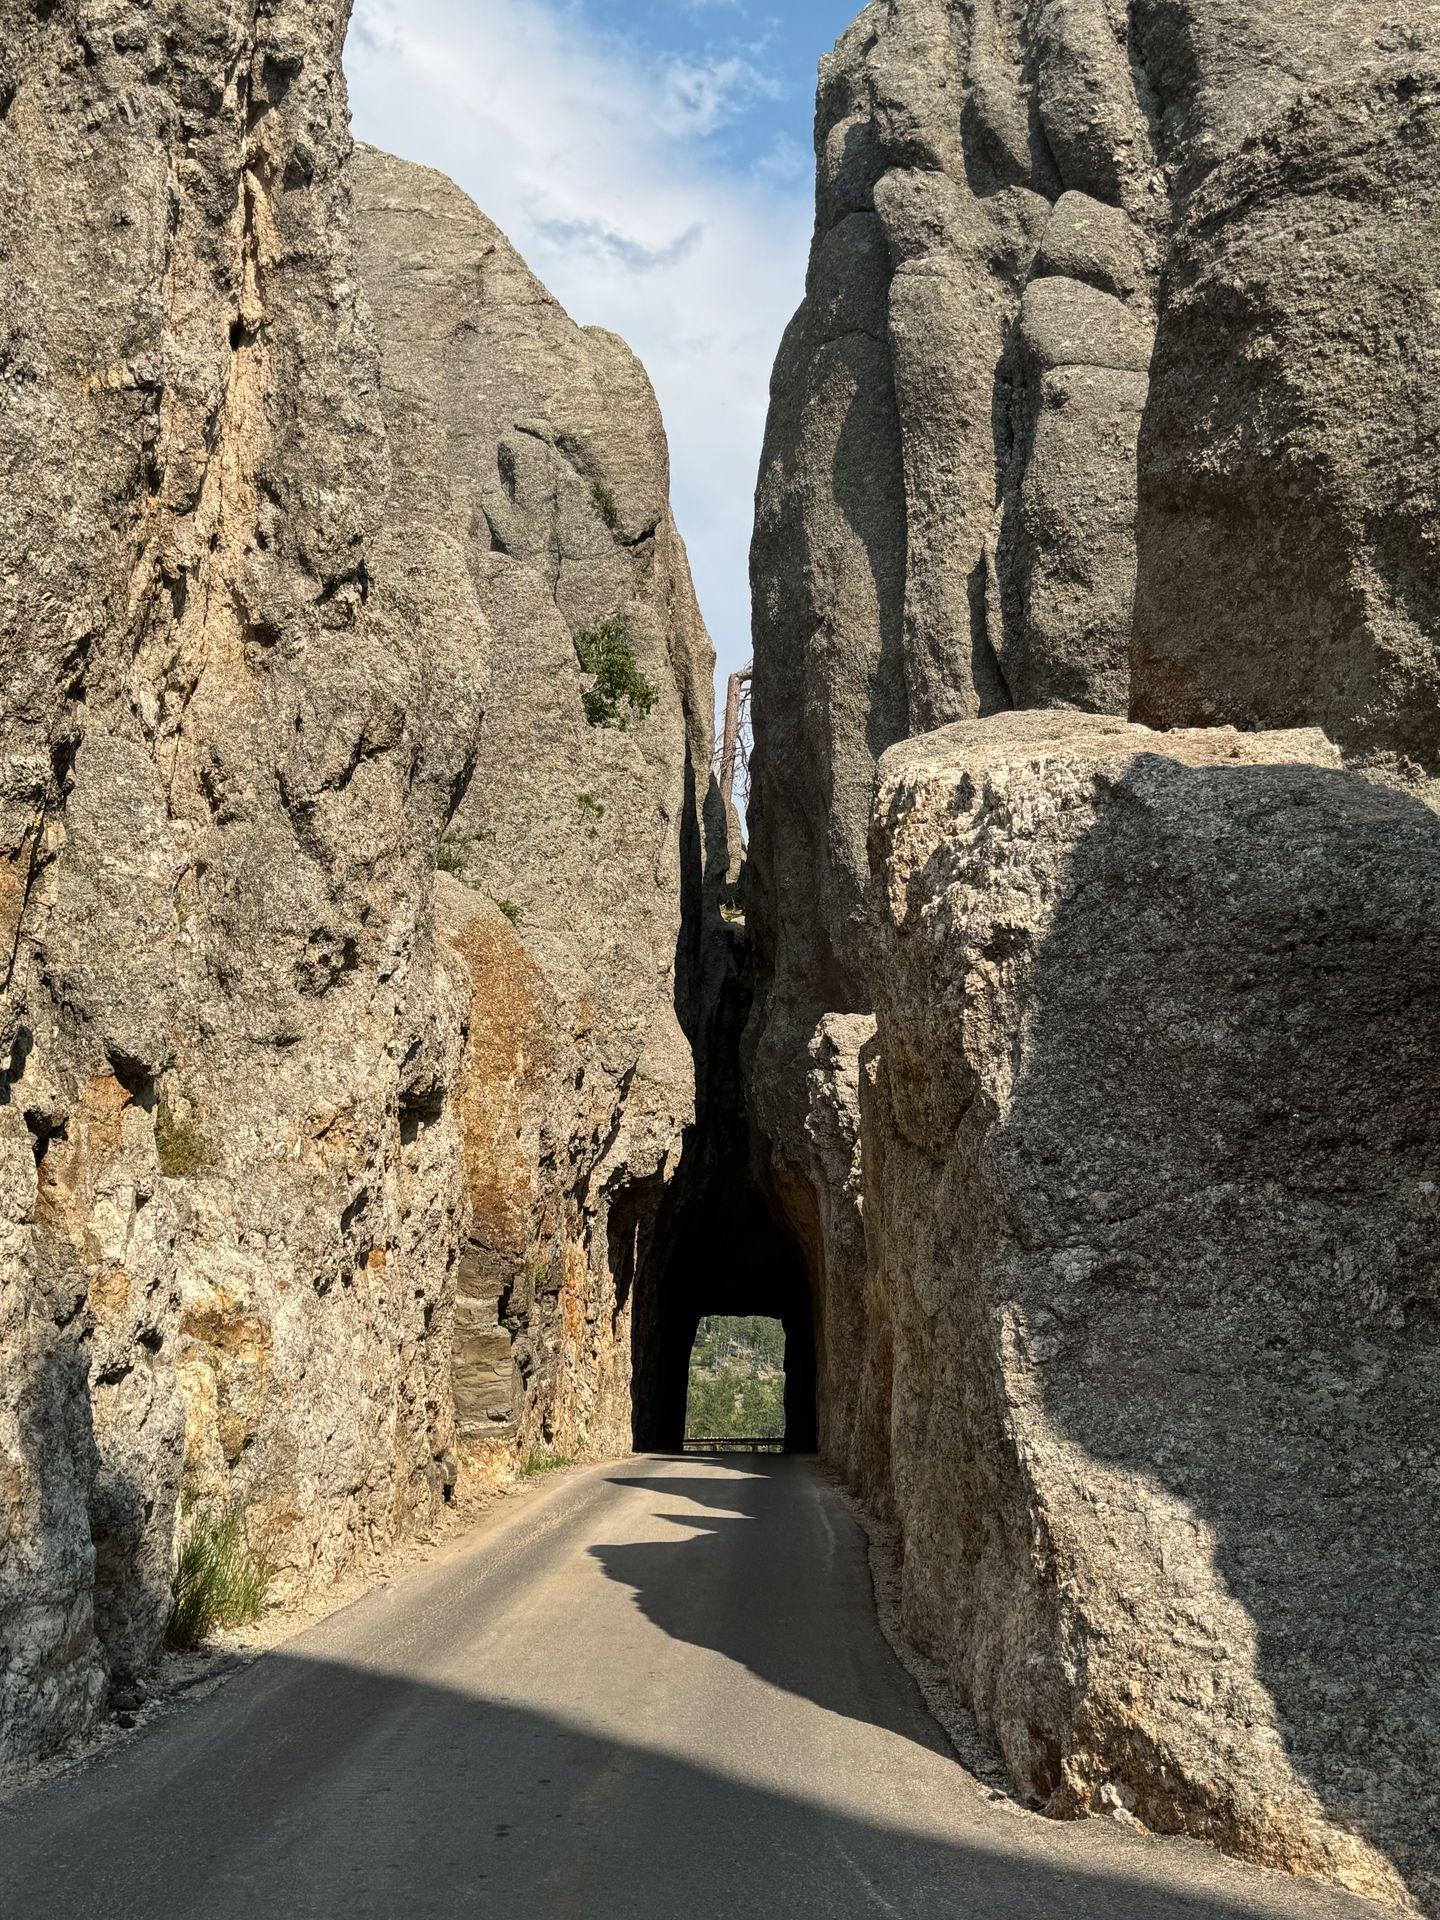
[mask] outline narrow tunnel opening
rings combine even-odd
[[[758,1315],[702,1315],[691,1350],[688,1370],[685,1445],[687,1451],[738,1449],[777,1451],[784,1449],[786,1355],[784,1326],[778,1318]]]
[[[697,890],[686,906],[687,933],[677,954],[677,1013],[696,1053],[697,1114],[685,1137],[678,1169],[645,1217],[631,1263],[632,1437],[636,1451],[678,1453],[685,1448],[692,1358],[701,1322],[736,1317],[778,1321],[783,1337],[783,1364],[779,1370],[783,1447],[790,1452],[814,1453],[817,1445],[817,1336],[809,1275],[799,1247],[777,1219],[756,1181],[744,1087],[741,1046],[753,996],[752,959],[745,923],[721,918],[720,898],[744,898],[744,877],[727,876],[726,821],[713,779],[706,798],[709,845],[720,852],[710,883],[724,882],[719,891]]]
[[[737,1166],[736,1179],[699,1181],[661,1223],[635,1280],[633,1331],[633,1438],[638,1451],[680,1452],[686,1442],[692,1359],[702,1324],[719,1319],[762,1319],[780,1324],[784,1362],[780,1370],[784,1448],[791,1452],[813,1452],[816,1445],[816,1341],[808,1279],[797,1249],[776,1223],[756,1188]]]

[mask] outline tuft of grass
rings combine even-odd
[[[467,871],[472,849],[494,839],[494,830],[482,828],[472,833],[444,832],[440,838],[435,857],[435,869],[461,878]]]
[[[160,1170],[166,1177],[185,1178],[205,1170],[211,1163],[211,1154],[203,1136],[192,1122],[178,1117],[163,1097],[157,1103],[155,1111],[155,1143]]]
[[[582,808],[599,818],[603,818],[606,811],[604,805],[600,803],[590,793],[582,793],[577,796],[578,802]]]
[[[620,519],[618,505],[612,490],[601,482],[596,482],[592,488],[591,499],[596,511],[611,532],[618,531]]]
[[[575,1461],[572,1457],[536,1450],[529,1455],[520,1470],[523,1477],[534,1477],[574,1465]]]
[[[622,701],[634,713],[647,716],[656,704],[657,690],[640,671],[635,656],[632,630],[623,615],[613,615],[575,636],[574,646],[581,669],[594,677],[594,684],[581,696],[585,715],[589,725],[628,729],[629,716],[621,711]]]
[[[502,899],[495,903],[502,914],[513,924],[518,924],[521,918],[520,910],[515,904],[508,900]]]
[[[435,859],[436,870],[458,877],[464,873],[468,861],[461,842],[455,837],[443,835],[438,844]]]
[[[182,1545],[172,1584],[172,1606],[166,1638],[173,1647],[196,1648],[219,1627],[235,1627],[257,1619],[262,1612],[274,1571],[266,1556],[251,1540],[242,1511],[236,1504],[220,1505],[198,1502],[186,1505]]]

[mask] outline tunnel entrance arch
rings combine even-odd
[[[645,1285],[637,1287],[634,1327],[634,1440],[638,1451],[681,1451],[684,1445],[690,1356],[701,1317],[757,1315],[780,1320],[785,1336],[785,1448],[792,1453],[816,1450],[815,1334],[808,1281],[801,1261],[753,1188],[738,1195],[731,1189],[722,1208],[697,1201],[683,1210],[664,1239],[663,1260],[651,1261]]]

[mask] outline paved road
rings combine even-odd
[[[1250,1920],[1251,1915],[1377,1920],[1379,1908],[1236,1867],[1195,1846],[1153,1841],[1099,1821],[1061,1826],[992,1802],[954,1760],[875,1622],[863,1537],[841,1500],[806,1461],[746,1455],[725,1460],[647,1458],[568,1473],[419,1573],[375,1592],[146,1730],[103,1763],[0,1804],[0,1913],[7,1920],[284,1920],[476,1916],[485,1920],[844,1920],[848,1915],[913,1920]]]

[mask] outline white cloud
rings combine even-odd
[[[672,57],[663,64],[663,97],[660,126],[666,134],[679,138],[707,135],[733,118],[757,97],[777,98],[782,89],[744,57],[735,55],[695,62]]]
[[[808,173],[783,146],[742,174],[707,149],[705,137],[772,84],[740,56],[707,63],[649,60],[634,42],[603,42],[587,32],[575,9],[557,0],[358,0],[346,61],[357,137],[446,171],[497,223],[577,320],[622,333],[646,364],[662,405],[671,444],[674,501],[723,673],[749,655],[747,550],[769,375],[781,333],[800,295],[811,214]]]

